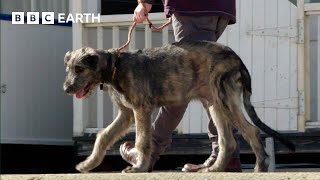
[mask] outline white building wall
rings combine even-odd
[[[65,94],[62,89],[62,85],[66,74],[63,61],[64,55],[67,51],[72,49],[72,32],[71,27],[40,25],[12,25],[10,21],[1,21],[1,84],[6,84],[6,92],[1,94],[1,129],[0,131],[1,143],[36,144],[52,144],[56,145],[67,144],[72,144],[72,97]]]

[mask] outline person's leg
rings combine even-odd
[[[197,165],[193,164],[186,164],[183,169],[183,171],[192,172],[196,171],[203,167],[211,166],[214,163],[219,151],[218,140],[217,130],[212,121],[209,121],[208,126],[208,134],[209,138],[212,143],[212,152],[208,159],[202,164]],[[213,36],[217,38],[214,41],[218,40],[228,25],[230,20],[225,18],[214,16],[213,15],[212,20],[206,20],[215,23],[211,30],[215,35]],[[226,171],[237,171],[235,172],[241,171],[240,153],[239,142],[235,136],[237,144],[237,147],[228,166],[227,167]],[[206,28],[208,28],[209,27],[200,23],[199,23],[197,28],[201,28],[202,25]],[[234,137],[237,132],[237,130],[233,128],[233,131]]]
[[[159,159],[160,154],[162,154],[168,145],[171,144],[172,140],[172,134],[180,122],[188,106],[188,104],[182,104],[184,105],[174,106],[165,106],[161,107],[155,121],[152,126],[153,133],[152,134],[152,140],[153,150],[151,154],[151,162],[154,166],[155,162]]]
[[[212,151],[211,156],[215,157],[216,156],[217,156],[219,149],[218,144],[218,140],[217,131],[212,121],[209,121],[208,126],[208,134],[209,138],[212,143]],[[238,132],[237,129],[233,129],[233,133],[237,143],[237,147],[235,151],[232,156],[234,158],[240,158],[240,151],[238,138],[234,135]]]
[[[184,104],[179,106],[165,106],[160,108],[158,115],[155,120],[152,127],[153,131],[152,136],[153,151],[151,155],[151,164],[153,165],[159,158],[160,154],[162,154],[166,148],[172,141],[172,133],[176,128],[182,119],[188,104]],[[184,16],[182,17],[175,14],[173,17],[173,27],[175,39],[176,41],[191,40],[207,40],[216,41],[216,33],[212,31],[216,23],[216,19],[212,18],[208,19],[207,17],[199,17],[196,19],[192,17]],[[199,26],[202,26],[201,31],[199,31]],[[198,31],[200,33],[194,33]]]
[[[208,134],[209,138],[212,142],[212,152],[211,156],[216,156],[218,153],[218,144],[217,131],[212,121],[209,121],[208,126]],[[226,28],[229,23],[229,19],[227,19],[219,17],[217,23],[215,32],[217,39],[217,41]],[[240,152],[238,140],[237,141],[237,148],[235,152],[233,154],[233,158],[239,158]],[[238,132],[237,131],[236,129],[233,129],[233,133],[234,135]]]
[[[174,34],[175,39],[177,42],[182,41],[188,40],[203,41],[215,41],[217,40],[216,33],[216,27],[218,19],[217,16],[201,16],[197,17],[191,16],[183,16],[176,14],[175,13],[172,17],[172,23]]]

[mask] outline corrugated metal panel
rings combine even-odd
[[[1,143],[16,143],[39,144],[72,144],[72,98],[64,93],[62,89],[62,85],[65,77],[65,69],[63,63],[63,58],[66,51],[72,49],[72,31],[70,27],[35,25],[12,25],[10,21],[1,21],[1,83],[7,85],[6,92],[1,95]]]
[[[253,90],[252,101],[256,106],[257,113],[265,123],[278,130],[297,130],[297,62],[297,50],[295,34],[296,24],[296,7],[288,1],[268,0],[242,0],[237,2],[237,24],[228,27],[227,29],[218,41],[229,46],[238,53],[246,65],[252,77],[252,86]],[[183,119],[183,133],[194,133],[207,132],[207,118],[204,113],[200,103],[191,103],[188,108]],[[263,102],[266,102],[263,106],[259,105]],[[279,106],[276,102],[282,102]],[[282,105],[284,102],[289,104]],[[281,31],[284,27],[285,31]]]

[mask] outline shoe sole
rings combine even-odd
[[[125,144],[120,145],[119,151],[122,158],[124,160],[129,164],[131,164],[133,167],[134,164],[126,158],[126,157],[123,153],[122,148],[123,150],[123,146]]]

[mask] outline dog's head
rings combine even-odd
[[[74,51],[67,52],[64,58],[64,62],[66,69],[67,75],[64,83],[63,88],[65,92],[71,95],[76,95],[76,97],[80,99],[88,97],[95,88],[102,80],[102,75],[101,73],[106,66],[105,53],[101,51],[96,50],[92,48],[85,47]]]

